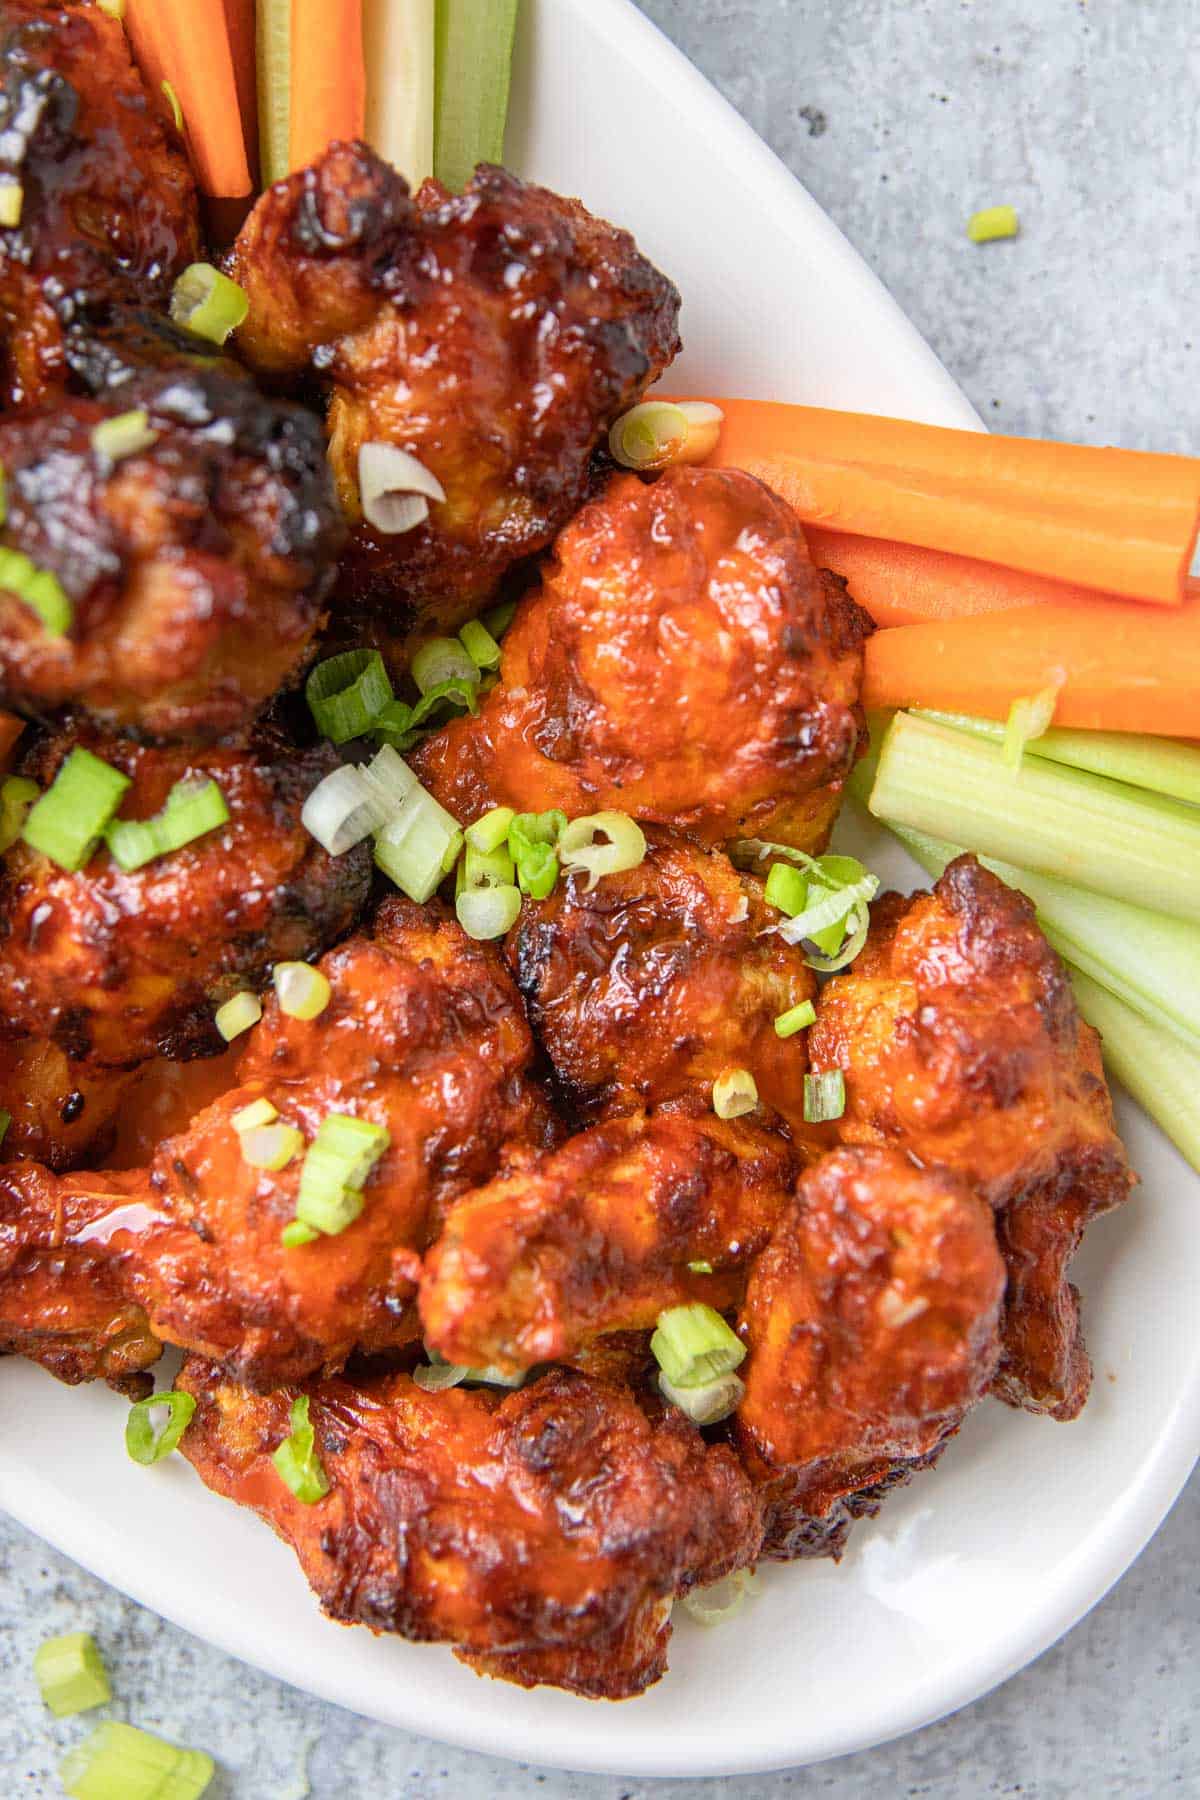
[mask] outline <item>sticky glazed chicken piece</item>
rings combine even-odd
[[[813,568],[796,515],[761,483],[740,471],[675,468],[652,483],[621,475],[561,533],[539,588],[523,601],[504,640],[501,679],[477,711],[428,738],[413,758],[423,780],[447,807],[469,816],[497,803],[522,809],[559,807],[572,817],[611,809],[675,829],[708,846],[756,836],[815,851],[825,844],[865,726],[859,697],[867,619],[836,578]]]
[[[190,1360],[179,1382],[199,1403],[180,1446],[210,1489],[256,1509],[293,1548],[324,1610],[334,1618],[419,1640],[448,1642],[483,1671],[528,1685],[541,1681],[594,1697],[617,1699],[641,1692],[665,1672],[671,1599],[753,1561],[762,1531],[756,1495],[728,1445],[708,1445],[693,1425],[674,1409],[647,1414],[627,1388],[566,1370],[551,1371],[517,1392],[460,1388],[426,1394],[402,1373],[355,1385],[334,1378],[311,1389],[310,1420],[330,1491],[313,1505],[298,1501],[270,1464],[271,1451],[288,1435],[289,1393],[258,1397],[224,1384],[215,1373]]]
[[[333,859],[308,834],[299,819],[306,796],[338,761],[328,744],[299,752],[274,734],[260,733],[248,749],[149,747],[86,729],[54,735],[26,759],[25,772],[47,787],[70,750],[82,746],[131,778],[119,815],[127,819],[152,817],[177,781],[216,780],[229,811],[229,822],[180,849],[127,873],[103,846],[74,874],[19,840],[0,859],[0,1032],[6,1037],[46,1038],[80,1064],[125,1068],[158,1054],[179,1059],[217,1053],[224,1045],[214,1023],[215,1008],[242,988],[261,986],[274,961],[307,959],[350,929],[369,892],[372,865],[365,846]]]
[[[0,4],[0,175],[21,185],[19,223],[0,231],[0,317],[4,346],[0,369],[0,394],[10,408],[45,403],[58,392],[67,373],[63,335],[115,300],[165,304],[176,275],[202,255],[195,188],[181,140],[171,126],[165,100],[150,95],[134,65],[122,23],[95,4],[74,0],[3,0]]]
[[[786,1141],[747,1122],[665,1112],[649,1119],[636,1114],[594,1127],[530,1167],[519,1169],[458,1200],[426,1258],[420,1300],[425,1342],[452,1363],[515,1372],[574,1354],[602,1333],[652,1328],[662,1310],[694,1300],[726,1307],[740,1299],[749,1267],[791,1196],[798,1162]]]
[[[41,714],[69,705],[83,707],[106,726],[164,738],[215,737],[243,728],[303,665],[319,625],[344,532],[325,461],[320,422],[303,408],[261,396],[245,373],[224,358],[125,371],[100,398],[72,397],[49,409],[0,422],[0,455],[8,494],[2,544],[55,578],[71,609],[66,629],[51,628],[19,594],[0,588],[0,704]],[[144,411],[153,440],[114,461],[93,434],[122,413]]]
[[[844,1069],[846,1110],[835,1131],[842,1142],[901,1145],[926,1165],[940,1163],[962,1174],[994,1208],[1009,1275],[998,1392],[1011,1403],[1067,1420],[1080,1412],[1090,1386],[1090,1367],[1080,1329],[1077,1293],[1065,1273],[1088,1221],[1125,1200],[1133,1180],[1114,1122],[1095,1032],[1079,1018],[1065,968],[1043,937],[1029,902],[967,856],[952,863],[929,894],[886,895],[875,905],[868,943],[852,967],[824,986],[808,1048],[813,1069]]]
[[[804,1076],[807,1066],[802,1032],[782,1040],[775,1031],[774,1019],[815,995],[816,983],[800,949],[787,944],[773,931],[782,916],[764,901],[762,880],[735,870],[725,857],[652,828],[645,859],[637,868],[607,876],[589,891],[585,876],[568,876],[547,899],[526,901],[504,947],[536,1034],[550,1057],[563,1094],[584,1121],[688,1097],[707,1105],[714,1080],[728,1069],[748,1068],[756,1079],[761,1103],[802,1132]]]
[[[118,1120],[137,1075],[136,1070],[104,1067],[93,1063],[72,1061],[60,1046],[43,1037],[0,1041],[0,1107],[11,1116],[0,1150],[0,1160],[33,1159],[59,1171],[102,1157],[115,1135]]]
[[[988,1388],[998,1364],[1005,1273],[990,1209],[959,1177],[944,1169],[923,1169],[899,1150],[849,1146],[831,1153],[807,1172],[751,1275],[740,1327],[751,1352],[741,1371],[747,1388],[736,1416],[736,1437],[745,1460],[771,1499],[766,1554],[781,1558],[839,1550],[850,1520],[914,1467],[927,1465]]]
[[[43,1326],[43,1308],[80,1287],[79,1266],[101,1267],[107,1287],[141,1308],[153,1336],[206,1356],[240,1381],[264,1389],[341,1366],[355,1348],[371,1353],[407,1343],[418,1334],[415,1299],[421,1254],[452,1200],[502,1168],[507,1147],[540,1149],[554,1129],[547,1108],[526,1074],[534,1048],[516,994],[494,949],[474,944],[442,913],[397,900],[382,907],[372,937],[354,936],[319,962],[333,990],[326,1010],[308,1022],[284,1016],[272,998],[238,1068],[238,1084],[161,1145],[148,1168],[50,1178],[37,1165],[15,1164],[2,1171],[13,1232],[7,1274],[0,1274],[0,1345],[20,1350]],[[246,1107],[265,1098],[308,1147],[330,1114],[350,1114],[386,1127],[390,1142],[367,1180],[362,1211],[342,1232],[286,1247],[281,1234],[296,1215],[304,1149],[277,1172],[250,1164],[236,1120]]]
[[[525,183],[498,167],[480,166],[460,197],[429,181],[413,199],[403,179],[361,144],[334,143],[315,164],[267,190],[252,212],[234,250],[232,272],[248,294],[251,313],[237,338],[250,365],[271,374],[297,374],[311,365],[330,389],[330,454],[342,502],[355,527],[339,590],[339,608],[358,642],[369,631],[401,661],[410,624],[426,632],[456,628],[480,606],[512,564],[547,546],[585,498],[591,454],[613,421],[666,366],[677,350],[677,291],[639,253],[631,237],[589,214],[579,203]],[[446,494],[415,529],[387,535],[365,522],[360,503],[358,453],[366,443],[390,444],[416,457]]]

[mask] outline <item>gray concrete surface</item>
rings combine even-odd
[[[1195,215],[1200,47],[1198,0],[644,0],[645,10],[689,53],[791,165],[880,273],[981,409],[1002,430],[1194,452],[1200,435],[1200,360],[1193,317],[1200,265]],[[54,1763],[82,1726],[47,1720],[28,1671],[34,1646],[50,1633],[88,1625],[103,1645],[124,1715],[218,1754],[220,1800],[470,1800],[540,1795],[555,1800],[780,1800],[786,1795],[962,1800],[1017,1794],[1025,1800],[1141,1800],[1200,1792],[1195,1670],[1200,1644],[1200,1476],[1138,1564],[1085,1622],[1031,1668],[973,1707],[899,1744],[807,1771],[717,1783],[662,1783],[568,1776],[476,1758],[359,1721],[245,1669],[125,1601],[16,1528],[0,1526],[0,1796],[54,1796]],[[1020,240],[976,250],[962,236],[967,214],[994,201],[1013,201],[1023,217]]]

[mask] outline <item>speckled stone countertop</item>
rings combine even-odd
[[[1193,334],[1200,273],[1195,170],[1200,159],[1198,0],[643,0],[645,11],[686,50],[792,167],[879,273],[988,420],[1004,431],[1195,452],[1200,448],[1200,345]],[[1200,1475],[1137,1565],[1080,1626],[1029,1669],[971,1708],[900,1743],[806,1771],[714,1782],[652,1782],[566,1775],[487,1760],[363,1722],[250,1671],[131,1604],[16,1528],[0,1523],[0,1800],[59,1794],[52,1769],[81,1724],[48,1720],[29,1675],[33,1649],[46,1635],[86,1626],[102,1644],[124,1715],[219,1756],[213,1800],[481,1800],[530,1795],[566,1800],[780,1800],[786,1795],[974,1800],[1010,1794],[1038,1800],[1137,1800],[1200,1793],[1195,1667],[1200,1649]],[[968,213],[998,200],[1015,203],[1023,221],[1019,240],[974,250],[962,234]]]

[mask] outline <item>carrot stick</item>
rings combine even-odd
[[[231,52],[245,152],[253,189],[259,186],[258,147],[257,90],[255,49],[256,40],[255,0],[222,0]]]
[[[1121,596],[1174,606],[1180,604],[1200,519],[1200,459],[1002,437],[877,417],[750,400],[719,400],[726,418],[712,463],[748,469],[781,494],[807,523],[954,553]]]
[[[156,105],[165,106],[162,96],[162,83],[167,78],[168,42],[164,17],[156,0],[128,0],[125,23],[133,54],[148,89]]]
[[[331,141],[361,137],[365,128],[365,80],[361,0],[292,0],[291,33],[291,85],[289,159],[292,170],[305,167],[317,159]]]
[[[250,193],[251,181],[245,152],[232,53],[223,0],[153,0],[165,39],[167,76],[179,102],[199,185],[205,194],[216,197],[237,197]]]
[[[1200,738],[1200,583],[1192,583],[1186,601],[1177,609],[1152,611],[1134,604],[1096,599],[1084,604],[1050,604],[963,618],[906,625],[877,632],[867,641],[863,699],[868,709],[918,707],[1004,720],[1014,699],[1038,693],[1063,678],[1052,722],[1057,726]]]
[[[845,578],[852,595],[880,626],[891,627],[932,619],[953,618],[1051,603],[1083,603],[1101,598],[1094,590],[945,552],[808,525],[804,526],[813,562]]]
[[[24,720],[8,712],[0,711],[0,773],[8,768],[11,752],[26,725]]]

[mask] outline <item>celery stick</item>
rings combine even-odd
[[[1200,1052],[1184,1050],[1175,1037],[1151,1025],[1086,975],[1071,971],[1079,1012],[1101,1035],[1104,1059],[1110,1070],[1164,1130],[1194,1169],[1200,1172]]]
[[[1191,803],[1200,805],[1200,747],[1179,740],[1126,733],[1051,728],[1039,737],[1026,740],[1023,754],[1041,757]],[[913,709],[916,717],[1003,744],[1005,729],[1004,723],[965,715]]]
[[[436,0],[435,19],[436,84],[435,89],[434,167],[436,177],[456,192],[464,188],[478,162],[502,162],[511,64],[518,0]]]
[[[988,741],[900,713],[894,719],[883,744],[869,806],[875,816],[1012,863],[1157,912],[1200,923],[1200,814],[1182,803],[1040,759],[1028,759],[1017,776],[1004,765],[1001,749]]]
[[[367,79],[365,136],[375,150],[405,176],[414,191],[433,172],[434,100],[434,0],[363,0],[364,53]]]
[[[290,24],[291,0],[256,0],[258,109],[261,171],[264,188],[285,177],[289,172],[290,82]]]

